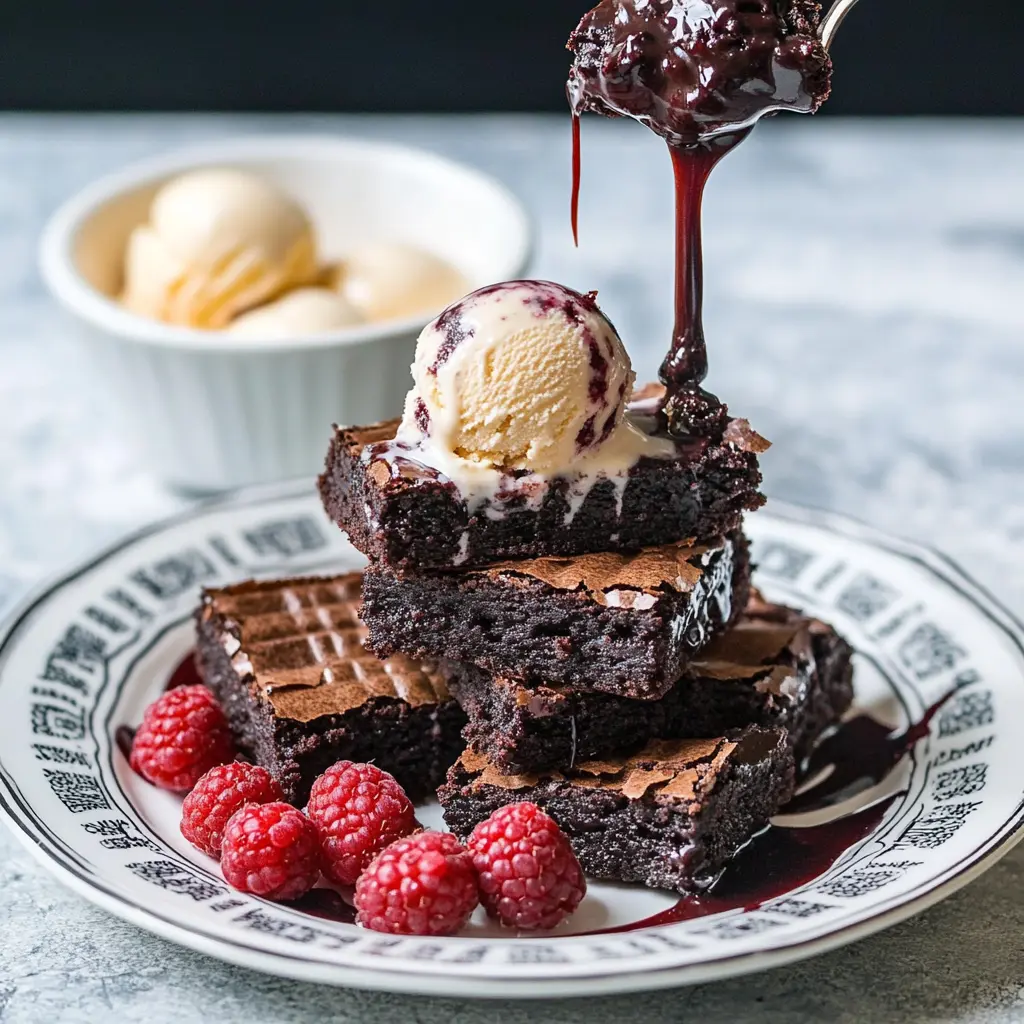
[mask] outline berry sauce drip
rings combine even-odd
[[[179,687],[195,685],[203,682],[197,663],[195,652],[191,652],[178,663],[165,684],[165,691]],[[127,725],[120,725],[115,731],[115,742],[119,749],[126,759],[130,758],[135,729]]]
[[[118,748],[126,760],[130,759],[131,752],[136,730],[132,727],[122,724],[115,729],[115,741]]]
[[[709,891],[685,895],[673,906],[645,919],[622,926],[601,930],[600,934],[623,932],[666,925],[736,910],[754,911],[770,900],[784,895],[824,874],[845,851],[868,836],[879,824],[897,796],[892,796],[852,814],[818,826],[793,828],[771,825],[756,837],[735,856],[718,882]]]
[[[856,811],[818,825],[799,827],[773,823],[737,853],[717,882],[706,892],[685,895],[673,906],[650,917],[618,927],[600,930],[599,934],[633,931],[736,910],[754,911],[767,902],[815,880],[831,868],[845,851],[871,834],[901,793],[886,797]],[[862,793],[886,778],[921,739],[929,734],[931,721],[956,691],[952,690],[930,707],[915,724],[900,733],[864,714],[847,720],[817,746],[800,773],[803,779],[812,779],[831,766],[831,772],[822,781],[793,799],[780,813],[787,815],[824,809]]]
[[[190,652],[176,667],[167,681],[165,689],[169,690],[183,686],[189,686],[202,683],[203,679],[198,666],[195,652]]]
[[[350,897],[347,899],[334,889],[315,888],[287,905],[291,908],[322,919],[343,923],[355,923],[356,911]]]
[[[883,781],[917,742],[929,734],[932,720],[956,692],[955,687],[929,708],[921,718],[902,733],[894,734],[889,727],[868,715],[858,715],[845,721],[838,729],[823,739],[814,749],[802,771],[803,778],[812,779],[831,767],[831,772],[819,783],[793,799],[785,809],[786,813],[802,813],[825,809]]]
[[[572,118],[572,186],[570,207],[571,211],[571,225],[574,243],[578,248],[579,240],[578,218],[581,175],[581,142],[580,115],[573,109]]]
[[[577,236],[580,163],[579,115],[585,111],[636,118],[667,140],[673,163],[676,193],[675,322],[671,347],[659,373],[667,391],[662,417],[669,432],[678,437],[719,435],[727,420],[725,406],[700,386],[707,373],[706,345],[702,325],[703,268],[700,220],[703,191],[711,171],[720,159],[747,136],[755,119],[766,111],[780,109],[811,113],[829,96],[831,72],[830,58],[816,35],[820,10],[817,0],[604,0],[584,16],[567,43],[575,58],[567,86],[573,117],[573,164],[572,225]]]

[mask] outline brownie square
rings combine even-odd
[[[640,699],[658,699],[677,681],[687,660],[743,611],[749,591],[749,550],[743,534],[736,532],[711,544],[694,546],[671,544],[633,554],[607,553],[506,562],[479,569],[400,576],[370,568],[365,572],[362,618],[369,630],[367,646],[383,657],[401,651],[415,658],[441,658],[470,663],[491,673]]]
[[[514,678],[494,677],[469,663],[439,662],[450,692],[470,718],[463,734],[471,747],[506,774],[565,768],[578,761],[629,753],[653,739],[716,737],[750,724],[785,728],[799,764],[819,736],[847,710],[853,699],[851,648],[830,626],[786,607],[768,604],[754,593],[741,617],[729,631],[712,639],[661,699],[644,701],[546,684],[532,686]]]
[[[361,573],[353,573],[331,578],[306,578],[244,583],[222,589],[205,591],[197,614],[198,660],[205,681],[225,709],[239,749],[276,776],[290,802],[303,805],[315,778],[338,760],[369,761],[394,774],[413,800],[431,796],[464,746],[459,735],[466,720],[435,667],[400,655],[382,662],[362,646],[366,631],[357,617],[361,598]]]
[[[641,458],[622,479],[601,479],[581,495],[581,480],[566,475],[544,483],[526,473],[510,474],[505,490],[471,507],[453,482],[416,459],[416,450],[393,441],[399,420],[363,427],[335,428],[319,487],[325,510],[373,564],[394,571],[480,565],[502,560],[611,551],[631,551],[693,538],[704,540],[738,529],[743,512],[763,505],[757,455],[769,446],[744,420],[730,420],[721,436],[677,442],[675,459]],[[628,414],[646,433],[658,433],[655,413],[664,389],[649,384],[631,405]]]
[[[484,757],[467,751],[453,767],[439,794],[448,827],[463,839],[497,808],[514,801],[532,801],[549,813],[566,833],[586,874],[599,879],[643,883],[652,887],[687,892],[709,887],[738,849],[769,823],[769,818],[792,796],[795,772],[792,751],[784,730],[752,727],[735,737],[695,740],[655,741],[632,757],[582,762],[566,773],[504,775]]]

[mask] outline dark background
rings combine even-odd
[[[586,0],[284,0],[274,3],[183,0],[8,0],[0,17],[0,109],[65,110],[283,110],[332,111],[561,110],[568,57],[563,47],[569,32],[589,4]],[[834,114],[1022,114],[1024,105],[1019,69],[1024,32],[1024,0],[862,0],[840,31],[834,50],[838,70],[833,100],[824,108]]]

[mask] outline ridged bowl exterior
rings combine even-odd
[[[153,471],[171,486],[200,493],[321,472],[333,423],[372,423],[401,413],[416,341],[416,332],[345,346],[231,352],[220,349],[181,349],[142,345],[80,323],[80,339],[87,346],[101,384],[121,411],[126,429],[145,442]]]

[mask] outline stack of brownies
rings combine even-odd
[[[766,444],[741,420],[732,420],[721,437],[678,445],[674,459],[639,459],[615,494],[612,481],[601,481],[573,504],[573,480],[560,479],[539,496],[510,491],[473,507],[456,485],[395,439],[397,421],[366,428],[336,429],[320,485],[326,510],[370,562],[362,578],[361,628],[352,611],[357,578],[245,590],[234,597],[273,605],[269,618],[293,635],[299,622],[317,638],[296,646],[303,676],[298,689],[270,688],[279,724],[288,702],[301,703],[306,721],[333,722],[290,746],[321,745],[316,767],[300,771],[304,783],[334,755],[372,757],[418,793],[438,785],[441,766],[454,755],[455,700],[468,720],[462,734],[468,743],[438,791],[449,827],[462,837],[495,809],[514,800],[532,800],[556,817],[589,875],[685,891],[710,884],[728,860],[792,795],[795,765],[852,701],[850,649],[829,626],[763,600],[750,586],[749,549],[741,528],[742,513],[762,504],[757,454]],[[641,389],[629,409],[632,422],[654,432],[661,388]],[[343,705],[360,704],[349,731],[336,725]],[[336,627],[343,617],[353,637],[341,643]],[[318,665],[326,677],[309,686]]]
[[[727,862],[792,795],[796,764],[851,703],[850,648],[829,626],[766,602],[753,589],[742,514],[761,505],[757,456],[766,444],[741,420],[731,420],[719,436],[676,444],[670,458],[639,457],[620,480],[556,478],[540,491],[512,475],[503,493],[473,500],[395,436],[399,421],[335,431],[320,487],[326,510],[370,562],[365,572],[329,578],[252,582],[206,593],[198,617],[200,659],[205,679],[224,706],[241,750],[272,771],[292,802],[303,803],[315,778],[338,759],[373,762],[395,775],[414,800],[439,795],[449,827],[461,837],[504,803],[526,799],[546,808],[568,835],[587,874],[687,892],[711,884]],[[627,410],[633,426],[654,433],[662,391],[648,386]]]

